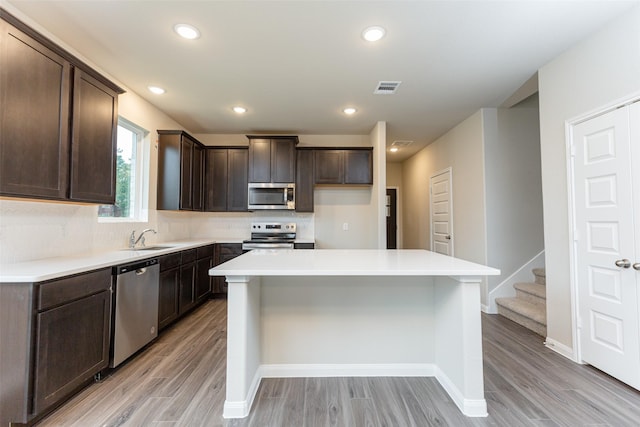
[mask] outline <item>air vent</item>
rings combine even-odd
[[[374,89],[374,94],[395,94],[398,88],[401,83],[401,81],[380,81],[377,85],[375,91]]]
[[[408,146],[412,144],[413,144],[414,141],[408,140],[395,140],[397,141],[393,141],[392,146],[397,147],[399,148]]]

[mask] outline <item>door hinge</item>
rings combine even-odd
[[[570,153],[571,157],[575,157],[576,153],[576,148],[574,143],[571,143],[570,149]]]
[[[582,320],[581,316],[578,316],[577,319],[577,328],[580,329],[581,329],[583,325],[582,324]]]

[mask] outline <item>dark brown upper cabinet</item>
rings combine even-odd
[[[157,192],[157,210],[179,210],[202,211],[204,207],[203,182],[204,174],[204,146],[194,138],[182,130],[158,130],[159,137],[158,142],[158,169]]]
[[[298,143],[298,136],[264,136],[246,135],[249,140],[249,182],[254,183],[294,183],[296,176],[296,146]]]
[[[0,194],[5,196],[77,201],[95,203],[115,203],[116,136],[117,120],[117,95],[125,92],[73,56],[5,11],[0,9],[0,94]]]
[[[311,149],[297,149],[297,156],[296,193],[296,212],[314,212],[314,151]]]
[[[373,163],[372,148],[361,148],[334,149],[315,149],[314,168],[315,184],[321,184],[367,185],[373,185]]]
[[[238,211],[247,211],[248,180],[248,149],[233,147],[210,147],[206,149],[205,192],[205,211],[217,212]]]

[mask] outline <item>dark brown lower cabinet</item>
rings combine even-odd
[[[213,266],[214,250],[214,245],[203,246],[197,249],[196,276],[195,283],[195,298],[196,302],[201,302],[210,296],[211,292],[211,284],[212,280],[208,273],[210,268]]]
[[[34,412],[39,413],[63,399],[80,386],[93,378],[95,374],[107,367],[109,359],[109,340],[111,301],[111,292],[104,291],[37,314],[36,327],[36,351],[34,375]]]
[[[179,300],[179,314],[182,315],[194,307],[196,302],[195,297],[194,287],[196,275],[196,262],[192,261],[181,265],[180,270]]]
[[[179,315],[179,290],[181,253],[177,253],[169,254],[161,257],[159,261],[160,267],[159,284],[158,330],[161,330],[177,319]]]
[[[214,265],[216,266],[232,259],[244,253],[241,243],[220,243],[215,245],[215,256]],[[226,277],[222,276],[214,276],[212,290],[213,294],[222,295],[227,294],[227,288]]]

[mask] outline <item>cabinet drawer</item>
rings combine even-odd
[[[104,269],[65,278],[41,284],[38,288],[38,299],[37,310],[40,311],[65,303],[110,289],[112,277],[110,268]]]
[[[192,262],[196,260],[197,258],[197,249],[192,249],[190,250],[186,250],[181,252],[181,263],[184,264]]]
[[[199,247],[196,249],[197,253],[197,259],[208,258],[212,258],[214,253],[214,245],[206,245],[208,246]]]
[[[160,257],[159,262],[160,267],[160,271],[164,271],[179,266],[181,261],[181,253],[177,252]]]

